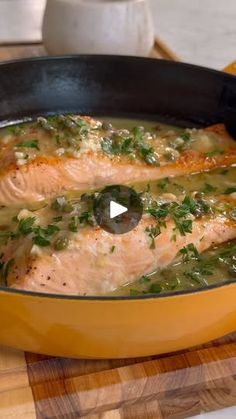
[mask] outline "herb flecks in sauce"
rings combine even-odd
[[[58,115],[46,117],[39,117],[36,122],[20,124],[3,129],[0,133],[0,144],[12,144],[15,151],[14,158],[17,165],[21,166],[39,157],[55,157],[62,158],[67,157],[80,158],[82,154],[91,152],[103,154],[111,158],[118,158],[127,159],[131,162],[142,162],[152,166],[164,166],[178,160],[182,154],[189,150],[205,153],[206,158],[213,158],[224,153],[219,135],[194,129],[166,128],[159,127],[155,130],[155,125],[147,127],[139,125],[125,129],[119,127],[117,120],[113,123],[100,121],[87,117],[70,114],[68,115]]]
[[[119,289],[115,294],[128,295],[137,295],[151,293],[157,294],[162,293],[168,293],[172,291],[190,290],[197,289],[210,285],[221,282],[231,281],[235,279],[236,271],[236,242],[232,241],[211,249],[199,255],[196,248],[191,245],[184,248],[180,253],[182,260],[180,261],[176,260],[172,265],[164,269],[142,277],[134,283]]]
[[[224,154],[222,143],[219,135],[202,131],[158,126],[154,127],[133,123],[124,130],[117,121],[101,122],[73,115],[60,115],[46,118],[39,118],[36,122],[9,127],[0,132],[0,142],[4,148],[9,143],[13,145],[14,157],[19,167],[40,156],[68,157],[79,158],[83,153],[98,152],[112,159],[122,158],[155,166],[170,164],[180,158],[182,154],[189,150],[199,152],[208,159],[213,159]],[[222,168],[207,173],[203,173],[174,178],[169,177],[153,182],[132,186],[140,193],[144,206],[144,218],[149,217],[153,222],[146,228],[147,245],[155,250],[155,242],[171,220],[173,226],[173,234],[170,240],[176,241],[179,235],[186,236],[191,233],[194,221],[202,217],[221,216],[230,220],[236,220],[236,210],[230,199],[235,198],[236,186],[236,168]],[[80,233],[81,229],[96,227],[92,209],[95,193],[93,192],[74,197],[67,195],[58,197],[44,208],[30,211],[18,219],[18,213],[16,209],[8,216],[7,209],[0,209],[0,242],[3,252],[0,258],[0,267],[2,280],[6,285],[8,273],[14,268],[15,258],[4,261],[4,247],[15,240],[32,242],[32,256],[36,258],[38,249],[51,252],[65,250]],[[144,293],[161,293],[176,290],[197,288],[220,281],[233,279],[236,274],[236,245],[232,242],[219,247],[211,249],[200,255],[194,244],[190,243],[182,248],[176,261],[169,268],[143,276],[134,283],[117,291],[116,294],[127,294],[138,295]],[[119,250],[116,244],[107,249],[107,255],[114,258]]]
[[[186,178],[165,179],[161,182],[150,182],[144,185],[134,185],[135,189],[139,192],[144,204],[144,216],[151,217],[152,223],[146,228],[147,244],[150,248],[155,249],[155,241],[164,230],[169,222],[173,222],[173,234],[171,239],[175,241],[179,235],[185,236],[191,234],[193,221],[203,217],[209,217],[220,216],[235,220],[235,212],[234,207],[230,202],[230,194],[227,202],[222,201],[222,192],[226,190],[231,179],[235,179],[236,168],[228,168],[228,178],[222,174],[220,169],[205,174],[193,175]],[[38,248],[51,249],[62,251],[67,248],[74,239],[76,234],[80,234],[80,230],[84,228],[90,228],[96,225],[92,211],[96,191],[76,196],[60,196],[47,204],[40,204],[42,208],[35,211],[23,210],[8,215],[5,209],[0,209],[0,219],[3,213],[8,221],[0,229],[0,241],[2,246],[15,240],[21,240],[25,237],[32,242],[33,252]],[[211,276],[209,264],[188,269],[189,264],[199,262],[201,257],[193,243],[184,247],[180,252],[185,268],[181,278],[170,275],[172,281],[168,281],[168,290],[177,289],[188,280],[192,286],[205,283]],[[153,281],[148,277],[142,281],[146,283],[146,288],[142,292],[151,292],[155,289],[159,292],[164,292],[166,288],[164,284],[151,287]],[[206,184],[212,185],[208,194],[190,192],[192,187],[197,185],[199,190],[206,188]],[[227,261],[233,271],[235,265],[233,259],[228,257]],[[111,255],[117,251],[116,246],[112,246],[108,252]],[[168,268],[166,272],[172,272],[172,268]],[[175,188],[175,194],[169,192]],[[1,269],[4,276],[6,270]],[[166,185],[168,185],[168,193],[166,190]],[[217,190],[214,182],[217,182]],[[14,266],[12,261],[10,267]],[[209,177],[213,178],[209,182]],[[199,278],[203,275],[204,279]]]
[[[40,150],[39,145],[39,144],[38,140],[26,140],[28,141],[24,141],[16,144],[16,147],[19,148],[34,148],[38,150]]]
[[[158,230],[160,235],[160,227],[163,226],[165,227],[168,220],[172,220],[174,222],[175,226],[173,230],[179,232],[183,237],[188,233],[192,233],[192,225],[193,219],[201,217],[206,215],[212,213],[213,207],[211,203],[205,200],[201,199],[194,199],[189,196],[185,196],[183,200],[179,202],[177,200],[173,200],[170,202],[159,202],[153,199],[149,201],[149,206],[145,206],[145,211],[157,220],[158,220]]]
[[[183,262],[186,262],[192,259],[194,259],[198,260],[199,258],[199,253],[197,249],[193,243],[191,243],[181,249],[180,252],[180,253],[182,256]]]

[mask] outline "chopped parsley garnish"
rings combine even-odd
[[[137,127],[134,127],[132,131],[135,141],[140,142],[143,138],[145,132],[144,127],[140,126],[135,126]]]
[[[171,182],[170,181],[168,177],[165,178],[161,180],[157,183],[157,186],[164,191],[166,191]]]
[[[220,173],[220,174],[225,175],[228,173],[228,169],[223,169]]]
[[[128,154],[126,155],[133,153],[134,149],[133,151],[132,139],[133,138],[129,137],[125,139],[121,145],[121,154]]]
[[[40,231],[47,236],[51,236],[53,235],[60,230],[59,227],[51,224],[50,224],[45,228],[40,228]],[[36,231],[38,230],[36,227]]]
[[[129,291],[131,296],[136,296],[142,294],[142,292],[140,290],[136,289],[130,289]]]
[[[153,283],[153,285],[152,283],[148,290],[149,293],[153,293],[157,294],[161,293],[162,289],[161,284],[157,283]]]
[[[224,192],[227,196],[228,195],[232,193],[235,193],[236,191],[236,187],[231,187],[227,188]]]
[[[49,224],[48,226],[44,228],[39,226],[36,226],[33,230],[34,234],[33,238],[33,242],[37,245],[41,247],[45,247],[50,245],[51,243],[51,236],[52,236],[60,230],[59,227],[52,225]]]
[[[205,183],[204,185],[203,192],[206,194],[211,193],[217,191],[217,187],[215,187],[212,185],[208,183]]]
[[[236,244],[231,242],[217,248],[209,249],[205,254],[205,252],[200,255],[193,243],[190,243],[180,250],[184,261],[175,260],[172,265],[160,271],[154,272],[150,275],[145,275],[139,278],[136,283],[137,287],[133,287],[136,291],[135,295],[150,293],[160,293],[175,290],[190,289],[202,287],[216,282],[216,278],[214,275],[219,269],[226,274],[226,279],[228,274],[228,280],[235,278],[236,272]]]
[[[210,152],[205,153],[205,156],[208,157],[212,157],[220,155],[222,155],[226,152],[225,151],[220,149],[216,149]]]
[[[154,201],[152,205],[145,210],[151,215],[159,221],[159,228],[160,226],[160,221],[165,224],[161,224],[165,227],[166,218],[168,217],[174,221],[175,225],[175,229],[178,230],[181,235],[185,235],[192,232],[192,220],[189,216],[193,215],[197,218],[211,212],[211,207],[206,201],[202,200],[196,200],[188,196],[186,196],[182,202],[183,203],[173,202],[160,204]]]
[[[192,259],[198,260],[199,258],[199,253],[197,249],[193,243],[191,243],[181,249],[180,252],[181,256],[182,254],[183,262],[186,262]]]
[[[188,132],[184,132],[181,136],[182,139],[186,142],[190,141],[191,139],[191,134]]]
[[[52,221],[54,222],[58,222],[62,221],[63,217],[61,216],[55,216],[57,217],[53,217]]]
[[[18,226],[18,234],[22,234],[24,236],[28,235],[32,233],[33,234],[32,239],[34,243],[35,244],[43,247],[51,245],[50,238],[52,236],[60,230],[58,226],[51,224],[50,224],[45,227],[39,227],[41,226],[35,224],[36,217],[28,217],[20,220]],[[17,233],[16,236],[17,238]]]
[[[155,247],[155,239],[161,232],[160,227],[158,224],[155,226],[151,226],[146,228],[145,230],[148,234],[148,236],[149,236],[151,240],[150,249],[154,249]]]
[[[153,165],[159,165],[158,157],[153,147],[146,141],[144,136],[145,132],[143,127],[135,127],[132,132],[125,130],[116,132],[112,132],[110,136],[104,136],[101,141],[101,147],[103,151],[107,154],[112,155],[126,155],[133,159],[134,157],[138,157],[143,160],[148,164]]]
[[[139,282],[140,284],[144,284],[149,283],[151,279],[149,279],[151,278],[145,275],[144,275],[139,278]]]
[[[117,246],[113,245],[110,250],[111,255],[113,253],[114,253],[116,247]]]
[[[15,135],[17,136],[21,134],[24,127],[24,125],[13,125],[8,127],[7,126],[7,130],[9,134]]]
[[[225,258],[232,257],[236,257],[236,244],[232,246],[229,246],[229,248],[223,249],[219,254],[219,258]]]
[[[88,224],[93,225],[94,223],[93,212],[91,211],[86,211],[82,213],[79,217],[79,222],[82,224]]]
[[[200,284],[206,284],[206,282],[203,277],[206,276],[213,275],[214,271],[214,265],[208,262],[200,264],[199,265],[195,267],[190,271],[185,271],[184,274],[187,277],[191,279]]]
[[[40,150],[39,143],[38,145],[38,140],[28,140],[24,141],[15,145],[17,146],[15,147],[20,148],[33,148],[39,150]]]
[[[146,211],[155,218],[158,219],[166,218],[169,213],[169,209],[167,205],[163,204],[160,205],[147,208],[147,210]]]
[[[34,217],[29,217],[27,218],[21,219],[19,222],[18,228],[19,232],[23,235],[27,235],[30,234],[33,230],[33,226],[35,222],[36,218]]]
[[[184,236],[187,234],[185,233],[192,233],[192,220],[184,220],[180,222],[175,218],[173,218],[175,222],[176,226],[176,229],[178,229],[181,235]]]
[[[37,234],[33,239],[34,244],[35,244],[41,247],[45,247],[50,245],[51,244],[50,240],[49,240],[43,236],[39,234]]]

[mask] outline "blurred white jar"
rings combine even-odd
[[[149,7],[148,0],[47,0],[43,24],[43,42],[49,54],[107,54],[128,55],[147,56],[151,51],[154,41],[154,31],[152,19]]]

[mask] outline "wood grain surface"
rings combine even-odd
[[[46,55],[46,52],[42,44],[38,43],[28,44],[0,45],[0,61],[32,57],[41,56]],[[151,52],[150,56],[154,58],[162,58],[172,60],[179,60],[179,58],[165,43],[162,39],[156,37],[155,43]]]
[[[236,404],[236,333],[200,347],[172,354],[168,354],[146,358],[121,360],[80,360],[49,357],[0,347],[0,418],[7,419],[48,419],[59,418],[72,419],[81,417],[91,419],[144,419],[185,418],[203,412],[216,410]],[[39,43],[29,45],[0,46],[0,60],[6,60],[24,57],[46,55],[45,49]],[[176,55],[158,39],[152,52],[152,56],[157,58],[178,59]]]
[[[34,44],[17,45],[5,46],[1,46],[0,44],[0,61],[4,61],[17,59],[33,57],[38,56],[42,56],[46,55],[46,52],[44,48],[41,44]]]
[[[236,364],[235,360],[236,348],[236,333],[198,348],[177,353],[141,359],[121,360],[80,360],[50,357],[3,348],[0,349],[0,418],[38,418],[42,419],[57,418],[73,418],[84,417],[93,419],[98,418],[141,418],[185,418],[203,412],[216,410],[236,404]]]

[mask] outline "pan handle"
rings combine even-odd
[[[236,141],[236,97],[235,92],[234,92],[229,89],[225,89],[225,101],[224,110],[225,108],[224,114],[225,114],[224,118],[224,122],[227,130],[230,134],[232,138]],[[223,69],[223,71],[229,74],[234,75],[236,76],[236,60],[235,60]]]
[[[236,60],[234,61],[228,65],[223,69],[224,72],[234,75],[236,75]]]

